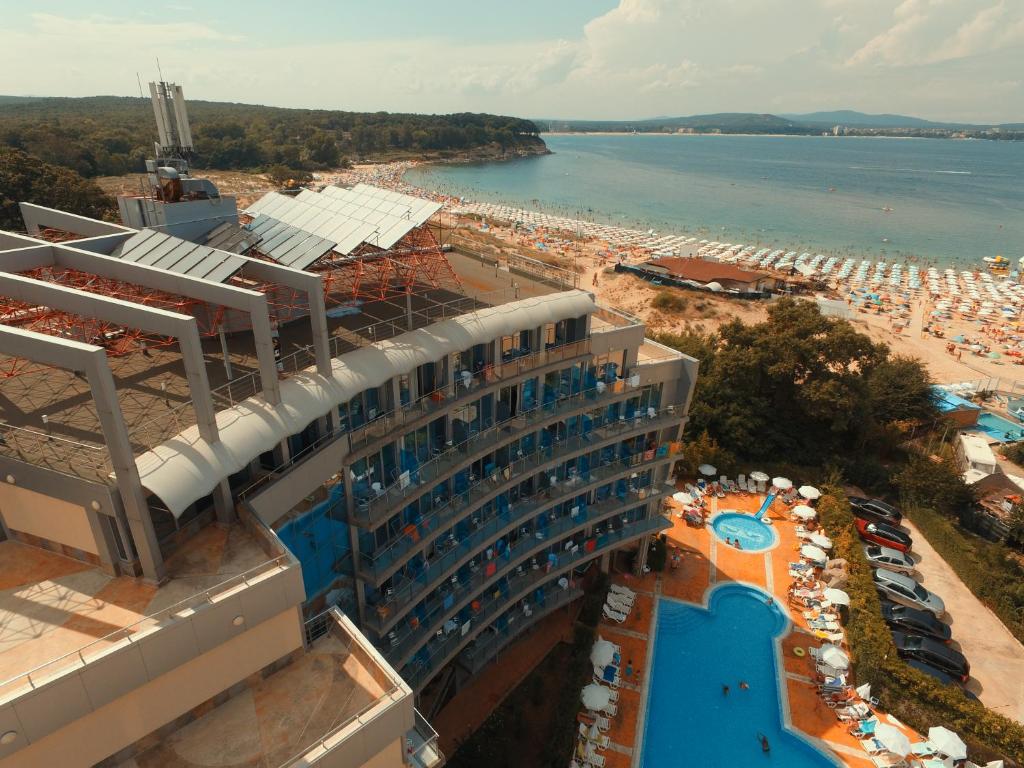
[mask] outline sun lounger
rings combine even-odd
[[[606,731],[610,729],[611,722],[608,717],[599,714],[595,716],[595,721],[597,728],[601,731]]]
[[[609,595],[606,600],[606,605],[613,610],[628,615],[632,606],[628,604],[626,604],[614,599],[615,596]]]
[[[891,754],[883,754],[879,755],[870,755],[869,760],[878,768],[905,768],[907,765],[906,761]]]
[[[604,768],[605,764],[605,759],[604,757],[593,752],[587,754],[585,759],[588,765],[594,768]]]
[[[859,743],[862,749],[870,755],[880,754],[887,751],[882,745],[882,744],[873,738],[859,740]]]
[[[637,593],[627,587],[612,583],[609,588],[611,592],[622,594],[635,599]]]
[[[607,600],[614,600],[614,601],[625,605],[632,606],[636,599],[634,594],[626,593],[610,589],[606,597]]]
[[[607,602],[603,607],[603,613],[604,617],[617,623],[622,623],[626,620],[627,616],[623,613],[610,608]]]
[[[610,717],[617,716],[617,705],[613,702],[609,701],[609,703],[605,707],[600,710]]]
[[[745,474],[740,474],[737,478],[737,482],[739,489],[740,493],[745,493],[747,489],[746,480]]]

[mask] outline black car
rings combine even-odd
[[[979,700],[976,695],[947,673],[935,667],[912,658],[907,658],[903,660],[907,665],[916,669],[934,678],[944,685],[954,685],[960,688],[966,697],[973,700]]]
[[[900,655],[906,658],[911,658],[937,668],[943,671],[962,682],[966,682],[970,675],[970,667],[968,661],[962,654],[939,641],[928,637],[893,630],[892,634],[895,645]]]
[[[931,637],[943,642],[948,642],[951,638],[951,629],[949,625],[937,619],[933,613],[883,600],[882,615],[885,621],[893,628],[910,633]]]
[[[848,498],[854,515],[861,518],[897,526],[902,523],[902,513],[891,505],[878,499],[870,499],[862,497],[850,496]]]

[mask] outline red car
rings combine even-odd
[[[859,534],[864,540],[903,552],[910,550],[912,545],[912,540],[910,536],[895,527],[862,519],[856,518],[855,523]]]

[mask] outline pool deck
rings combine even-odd
[[[641,578],[617,574],[613,580],[638,592],[637,602],[623,625],[602,620],[597,633],[621,646],[623,661],[632,660],[635,675],[620,686],[618,711],[608,732],[610,746],[603,753],[607,768],[639,768],[644,717],[648,693],[646,681],[651,665],[649,650],[654,634],[655,599],[666,597],[703,605],[707,589],[730,580],[755,585],[775,595],[781,606],[787,606],[788,563],[797,558],[798,542],[795,523],[790,522],[785,504],[777,499],[765,517],[770,517],[779,538],[778,545],[760,553],[737,550],[719,541],[709,528],[691,528],[673,514],[673,527],[666,532],[670,546],[678,546],[683,556],[677,568],[667,567],[661,574],[650,573]],[[794,626],[781,640],[785,690],[783,716],[792,728],[831,753],[841,764],[854,768],[869,768],[873,765],[857,741],[816,694],[813,663],[809,656],[797,657],[792,648],[820,645],[823,641],[813,635],[799,611],[788,608]],[[710,511],[713,515],[719,508],[756,513],[764,499],[762,495],[729,494],[723,499],[710,499]],[[900,724],[914,742],[921,740],[919,735]]]

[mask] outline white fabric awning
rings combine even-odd
[[[332,376],[325,377],[312,368],[281,381],[281,404],[272,406],[256,396],[216,414],[221,439],[213,445],[202,439],[195,425],[137,457],[136,464],[144,488],[159,497],[176,518],[192,503],[213,491],[219,482],[247,466],[254,459],[364,390],[382,385],[395,376],[413,371],[417,366],[518,331],[592,313],[596,308],[592,295],[579,289],[500,305],[446,320],[348,353],[332,361]]]

